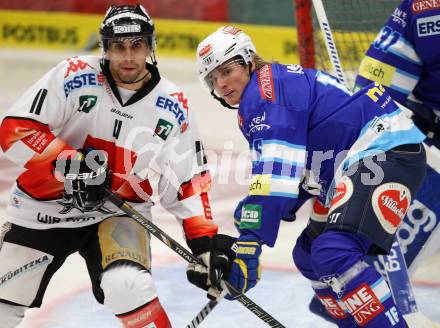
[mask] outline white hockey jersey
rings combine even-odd
[[[19,177],[12,191],[6,213],[8,221],[30,228],[45,229],[56,227],[76,227],[93,224],[109,216],[121,213],[117,207],[107,202],[100,211],[84,212],[73,206],[69,200],[63,199],[64,185],[61,178],[55,175],[54,168],[57,159],[70,155],[78,149],[90,148],[106,152],[111,173],[111,189],[143,213],[147,214],[156,198],[182,223],[188,240],[203,235],[213,235],[218,229],[213,223],[207,194],[211,181],[196,124],[187,99],[180,89],[160,75],[157,67],[147,64],[152,78],[124,104],[114,81],[101,71],[100,56],[81,56],[67,59],[52,69],[36,83],[6,113],[0,126],[0,145],[7,158],[26,169]]]

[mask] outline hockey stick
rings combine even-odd
[[[399,242],[397,235],[396,235],[389,255],[385,256],[379,254],[379,258],[383,264],[386,277],[395,303],[403,315],[419,312],[412,287],[410,281],[409,275],[405,260]]]
[[[207,316],[213,309],[223,297],[221,296],[216,300],[212,300],[207,303],[199,312],[194,318],[191,322],[191,323],[186,326],[186,328],[195,328],[199,326],[200,324]]]
[[[323,33],[326,46],[328,54],[336,75],[342,84],[346,85],[346,79],[345,75],[343,71],[335,43],[333,37],[329,23],[325,12],[323,4],[321,0],[312,0],[322,33]]]
[[[199,259],[182,246],[153,223],[142,215],[126,202],[110,190],[105,190],[109,201],[115,205],[149,232],[165,244],[189,263],[200,263]],[[278,328],[284,328],[286,327],[249,298],[232,286],[228,281],[222,280],[222,284],[226,287],[228,293],[233,299],[238,301],[250,311],[259,318],[271,327]]]
[[[385,270],[385,274],[389,281],[390,290],[396,305],[405,317],[413,315],[419,320],[424,316],[418,309],[410,281],[408,271],[397,237],[392,250],[396,255],[393,259],[391,255],[380,257],[382,263]],[[350,89],[346,82],[346,78],[344,73],[331,30],[325,11],[322,0],[312,0],[322,33],[323,33],[326,46],[329,57],[338,79],[347,87]],[[440,168],[438,162],[432,160],[432,157],[436,158],[440,158],[440,152],[434,146],[434,149],[427,149],[428,164],[432,166],[438,173]],[[394,269],[390,264],[398,265],[398,270]]]
[[[408,326],[412,328],[429,328],[440,327],[440,324],[429,319],[419,310],[417,304],[414,294],[405,260],[400,246],[398,238],[396,234],[390,253],[390,255],[386,256],[379,255],[378,257],[384,268],[385,273],[392,295],[394,301],[397,307],[401,312]]]

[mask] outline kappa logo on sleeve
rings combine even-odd
[[[437,16],[426,17],[417,19],[416,23],[417,25],[417,33],[419,37],[426,37],[440,34],[440,15],[435,15]]]
[[[91,69],[93,69],[93,67],[88,64],[88,63],[81,60],[77,57],[72,57],[74,58],[69,58],[67,59],[68,65],[68,67],[64,76],[64,78],[67,78],[71,73],[75,73],[80,70]]]

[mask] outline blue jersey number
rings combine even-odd
[[[389,48],[393,45],[400,39],[401,35],[399,32],[395,31],[386,25],[380,32],[379,34],[374,41],[373,44],[374,47],[383,51],[383,52],[387,52]]]

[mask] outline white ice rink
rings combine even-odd
[[[182,88],[192,103],[192,110],[196,112],[198,125],[201,131],[210,164],[214,182],[210,197],[214,217],[224,233],[236,234],[232,222],[232,213],[237,202],[245,195],[249,169],[246,143],[238,131],[235,112],[224,109],[205,92],[198,83],[193,61],[165,58],[158,57],[160,72]],[[262,282],[247,295],[289,328],[334,327],[309,312],[307,307],[312,294],[308,281],[301,277],[292,264],[291,253],[296,237],[307,222],[303,217],[294,223],[282,224],[278,241],[274,249],[265,248],[262,260],[264,266]],[[84,261],[78,256],[72,255],[54,277],[50,284],[41,308],[28,310],[25,319],[19,328],[121,327],[110,312],[93,299]],[[193,317],[207,302],[203,293],[187,283],[185,275],[185,261],[154,239],[153,244],[153,272],[161,300],[175,328],[185,327]],[[0,49],[0,112],[6,110],[25,90],[58,61],[75,54],[4,50]],[[413,278],[415,291],[419,307],[427,316],[440,322],[440,254],[423,261]],[[200,327],[266,327],[266,325],[240,304],[223,300],[208,316]],[[4,206],[8,199],[7,192],[18,171],[0,155],[0,207]],[[176,222],[161,207],[153,211],[154,222],[184,245],[182,234]]]

